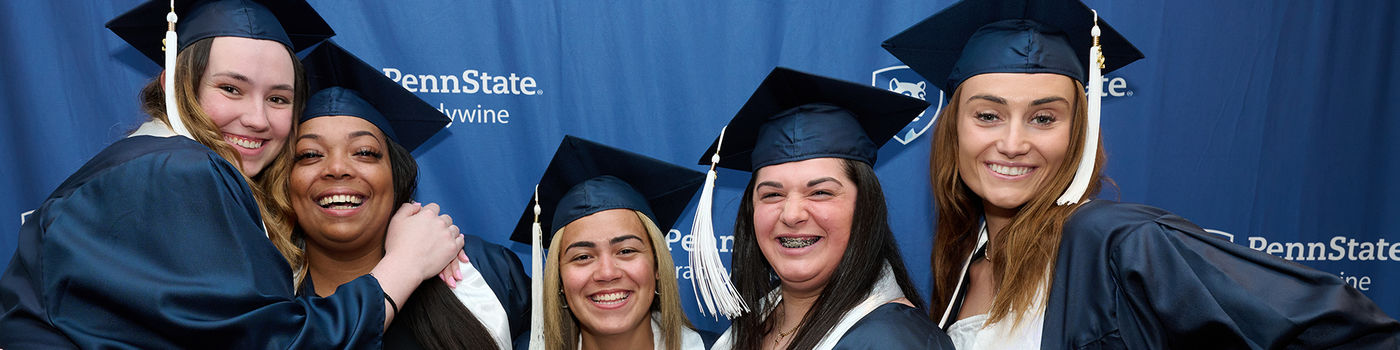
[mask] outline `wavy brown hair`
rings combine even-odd
[[[1086,142],[1084,132],[1087,122],[1087,102],[1083,85],[1071,78],[1076,89],[1067,155],[1060,165],[1060,172],[1051,175],[1044,187],[1023,205],[999,235],[995,253],[998,258],[992,262],[993,278],[999,282],[999,288],[989,312],[988,324],[999,322],[1012,315],[1013,325],[1021,321],[1021,311],[1042,305],[1032,305],[1039,287],[1045,286],[1047,293],[1055,264],[1064,224],[1080,205],[1058,206],[1054,202],[1066,189],[1073,178]],[[957,88],[935,125],[930,155],[930,179],[937,215],[931,263],[934,279],[930,313],[935,320],[939,319],[949,306],[958,282],[963,264],[976,245],[980,222],[984,214],[983,200],[964,183],[958,170],[959,142],[957,134],[962,90]],[[1095,165],[1088,189],[1082,199],[1095,197],[1107,179],[1101,176],[1106,154],[1100,140]]]
[[[209,148],[236,167],[250,186],[272,243],[283,255],[293,269],[296,279],[300,280],[304,274],[304,256],[302,250],[293,244],[290,237],[294,220],[287,189],[292,155],[291,136],[297,134],[297,124],[293,121],[286,141],[281,150],[276,150],[277,156],[258,174],[250,176],[241,168],[241,155],[225,142],[218,127],[199,105],[197,90],[207,67],[214,38],[206,38],[194,42],[178,53],[176,62],[175,97],[180,105],[181,119],[189,130],[194,140]],[[165,109],[163,80],[158,77],[146,85],[139,94],[143,111],[154,119],[170,125]],[[293,103],[293,116],[299,116],[304,108],[308,89],[301,64],[291,49],[284,46],[293,65],[295,77]]]

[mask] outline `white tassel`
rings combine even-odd
[[[531,302],[532,306],[531,313],[531,323],[529,349],[543,349],[545,345],[543,330],[544,325],[543,304],[542,296],[545,291],[543,291],[543,268],[542,229],[538,218],[542,210],[539,202],[538,189],[536,184],[534,198],[534,221],[532,227],[532,247],[531,270],[532,275],[531,288]]]
[[[164,99],[166,114],[172,130],[178,135],[193,139],[182,119],[175,97],[175,71],[178,46],[178,39],[175,28],[178,17],[174,11],[174,1],[171,0],[171,11],[167,15],[168,28],[163,42],[164,46],[164,73],[163,77],[164,89]]]
[[[1064,194],[1057,199],[1056,204],[1061,205],[1072,205],[1079,202],[1087,190],[1093,174],[1097,152],[1101,114],[1101,106],[1103,83],[1102,69],[1104,60],[1099,43],[1101,32],[1097,22],[1097,12],[1092,10],[1094,14],[1094,25],[1091,30],[1092,43],[1089,54],[1089,81],[1087,101],[1087,116],[1088,122],[1085,129],[1085,143],[1074,178]]]
[[[724,136],[723,128],[712,159],[692,225],[691,234],[695,236],[696,249],[689,254],[692,287],[702,314],[709,313],[717,318],[721,314],[728,318],[735,318],[748,311],[748,307],[730,280],[729,275],[718,253],[717,244],[712,221],[713,191],[717,177],[715,168],[719,161],[719,152]]]

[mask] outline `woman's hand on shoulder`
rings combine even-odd
[[[423,205],[416,203],[406,203],[391,218],[385,240],[385,260],[397,260],[402,259],[411,261],[412,272],[419,280],[426,279],[438,273],[446,272],[444,267],[455,261],[454,257],[462,255],[463,238],[458,227],[454,225],[450,216],[441,213],[438,204]]]

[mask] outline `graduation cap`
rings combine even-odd
[[[538,198],[530,200],[527,208],[532,207],[538,202],[542,209],[539,219],[544,234],[543,241],[549,241],[554,233],[564,226],[578,219],[601,211],[613,209],[631,209],[645,213],[663,232],[674,224],[703,182],[705,176],[697,171],[631,152],[573,136],[566,135],[538,183]],[[528,209],[520,218],[510,239],[523,243],[531,243],[530,227],[534,220],[534,214]]]
[[[1091,180],[1097,149],[1102,92],[1102,74],[1115,70],[1142,58],[1143,54],[1079,0],[964,0],[946,8],[885,41],[881,46],[931,82],[940,82],[939,87],[950,95],[966,78],[985,73],[1051,73],[1064,75],[1079,81],[1088,87],[1088,124],[1085,130],[1086,142],[1075,177],[1066,191],[1056,202],[1061,205],[1078,204]]]
[[[536,186],[535,194],[528,204],[511,236],[514,241],[532,244],[532,326],[530,338],[531,348],[542,348],[542,272],[543,242],[549,242],[559,229],[578,219],[602,211],[614,209],[630,209],[646,214],[663,233],[673,225],[704,180],[704,175],[696,171],[642,155],[572,136],[566,135]]]
[[[200,0],[162,1],[157,0],[145,3],[109,21],[105,26],[148,57],[164,66],[163,79],[164,86],[174,86],[176,72],[174,68],[178,51],[201,39],[218,36],[231,36],[278,41],[296,52],[335,34],[314,10],[302,0],[271,0],[256,2],[248,0]],[[164,102],[167,119],[172,130],[178,135],[193,139],[184,122],[176,102],[174,89],[164,89]],[[166,50],[167,43],[179,44],[176,49]],[[184,36],[177,35],[177,28]]]
[[[697,237],[695,247],[690,256],[692,284],[702,311],[733,318],[748,311],[746,304],[733,286],[719,256],[712,220],[713,187],[716,177],[715,166],[745,171],[755,171],[765,166],[817,158],[839,158],[855,160],[874,166],[879,148],[929,106],[925,101],[882,89],[777,67],[764,80],[698,162],[703,165],[711,165],[696,213],[691,233]]]
[[[951,94],[962,81],[972,76],[985,73],[1058,73],[1088,84],[1089,48],[1094,44],[1091,32],[1098,25],[1102,34],[1100,38],[1105,58],[1103,72],[1111,72],[1145,56],[1106,22],[1095,20],[1096,14],[1078,0],[965,0],[952,5],[883,42],[884,48],[930,82],[935,82],[946,93]]]
[[[277,41],[298,52],[336,34],[313,8],[303,0],[176,0],[174,4],[174,9],[179,18],[176,28],[179,33],[178,49],[183,49],[193,42],[210,37],[229,36]],[[107,22],[106,27],[115,33],[146,56],[157,62],[161,62],[162,46],[161,38],[168,28],[166,18],[171,9],[171,2],[167,0],[153,0],[145,3]]]
[[[874,165],[879,148],[929,106],[925,101],[874,87],[805,73],[778,66],[765,79],[725,128],[724,135],[713,143],[698,162],[702,165],[711,164],[713,154],[720,148],[718,166],[743,171],[754,171],[764,166],[815,158],[831,157],[857,160]]]
[[[377,127],[388,137],[407,149],[412,151],[449,124],[451,120],[439,111],[385,76],[374,68],[334,43],[328,41],[314,49],[303,61],[310,89],[314,92],[308,100],[299,122],[322,116],[354,116],[368,121]]]

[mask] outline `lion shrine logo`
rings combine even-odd
[[[886,89],[890,91],[917,98],[927,101],[928,89],[938,90],[937,106],[931,116],[926,110],[917,117],[893,137],[894,140],[906,145],[913,141],[926,132],[932,126],[943,106],[944,93],[933,86],[907,66],[900,65],[879,69],[872,72],[872,86]]]

